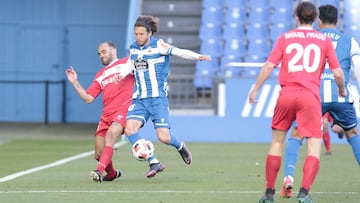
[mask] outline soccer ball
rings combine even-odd
[[[140,161],[144,161],[148,160],[151,156],[153,156],[155,148],[154,147],[153,143],[148,140],[144,139],[141,139],[136,142],[135,143],[132,147],[132,151],[133,155],[136,159]]]

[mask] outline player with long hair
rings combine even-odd
[[[209,56],[196,53],[192,51],[178,48],[165,42],[161,39],[152,36],[158,31],[159,23],[159,19],[152,16],[139,16],[134,25],[135,42],[130,45],[130,57],[134,70],[135,78],[135,82],[133,94],[133,101],[128,112],[125,133],[130,143],[133,144],[140,139],[138,132],[141,127],[151,118],[158,138],[162,143],[170,145],[176,149],[180,154],[183,160],[187,164],[191,164],[192,160],[192,156],[185,143],[181,141],[172,133],[170,133],[169,110],[169,105],[167,95],[167,80],[170,68],[170,56],[173,55],[186,59],[195,60],[212,60]],[[164,165],[153,156],[148,160],[150,169],[145,175],[149,178],[153,177],[159,172],[163,171]],[[123,77],[118,77],[119,80]]]

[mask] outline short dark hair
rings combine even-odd
[[[147,32],[151,32],[154,33],[158,31],[159,23],[159,19],[155,17],[148,15],[142,15],[138,17],[135,23],[134,27],[145,27]]]
[[[116,47],[115,43],[111,41],[108,41],[104,43],[108,44],[109,47],[117,49],[116,48]]]
[[[336,25],[338,20],[338,10],[335,6],[328,4],[327,4],[319,7],[319,19],[325,24],[331,24]]]
[[[313,3],[306,1],[304,1],[299,3],[295,10],[295,16],[297,16],[299,20],[299,23],[304,24],[312,24],[315,20],[318,15],[318,12],[316,7]]]

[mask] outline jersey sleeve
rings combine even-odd
[[[102,89],[100,85],[96,80],[97,79],[94,79],[91,85],[87,88],[86,92],[90,95],[95,98],[102,92]]]
[[[282,59],[283,54],[283,50],[284,38],[282,34],[275,43],[275,44],[272,50],[267,59],[267,60],[276,66],[278,66]]]

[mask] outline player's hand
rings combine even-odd
[[[65,73],[67,77],[70,82],[73,82],[77,80],[77,76],[78,77],[76,72],[72,66],[69,67],[69,68],[65,70]]]
[[[344,88],[342,88],[338,90],[339,96],[342,97],[346,97],[347,95],[346,89]]]
[[[203,60],[211,61],[211,57],[208,55],[200,55],[199,58],[200,61],[205,61]]]
[[[258,91],[252,90],[249,95],[249,102],[250,104],[254,104],[257,103],[257,98],[256,100],[257,92]]]

